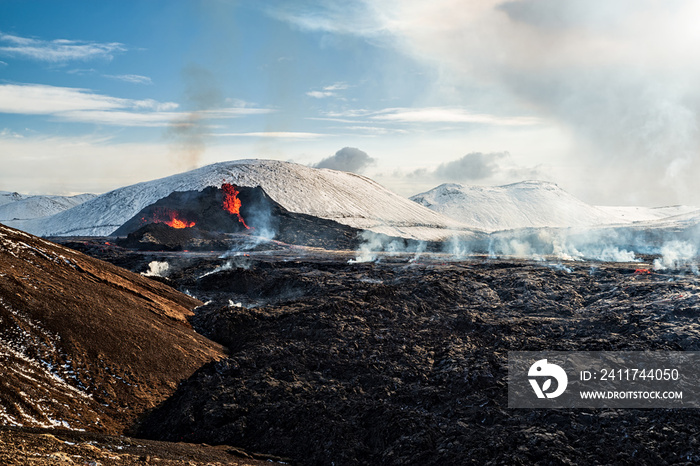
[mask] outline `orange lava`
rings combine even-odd
[[[239,221],[244,225],[246,229],[251,229],[245,222],[240,213],[240,209],[242,204],[240,199],[238,197],[239,191],[232,185],[228,183],[224,183],[222,186],[223,193],[224,191],[223,208],[229,213],[237,215]]]
[[[189,221],[183,218],[177,211],[166,208],[159,208],[154,211],[152,221],[155,223],[164,223],[173,228],[180,229],[194,227],[196,223],[193,221]]]

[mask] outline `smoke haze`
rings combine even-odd
[[[182,70],[183,81],[185,86],[184,97],[189,111],[185,116],[172,121],[166,132],[166,137],[172,141],[172,149],[175,155],[175,161],[178,169],[190,170],[199,166],[203,154],[206,148],[207,139],[210,132],[206,118],[206,112],[223,107],[224,97],[216,78],[213,73],[206,69],[195,65],[189,65]]]

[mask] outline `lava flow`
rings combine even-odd
[[[246,229],[251,229],[245,222],[240,213],[240,209],[242,204],[240,199],[238,197],[239,191],[232,185],[228,183],[222,184],[222,189],[224,193],[223,206],[224,210],[232,214],[237,215],[239,222],[241,222]]]
[[[173,228],[180,229],[194,227],[196,223],[181,218],[180,214],[175,210],[164,208],[159,208],[154,211],[152,219],[152,223],[164,223]],[[142,220],[146,221],[148,220],[144,219]]]

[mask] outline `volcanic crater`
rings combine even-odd
[[[267,195],[261,187],[239,187],[224,182],[221,187],[208,187],[200,191],[177,191],[147,206],[113,232],[111,236],[126,237],[117,243],[125,247],[146,250],[230,250],[237,243],[258,243],[274,239],[284,243],[331,249],[354,249],[358,246],[360,230],[326,219],[289,211]]]

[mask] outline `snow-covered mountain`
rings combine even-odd
[[[24,220],[50,216],[69,209],[89,200],[93,199],[97,196],[93,194],[82,194],[73,196],[39,195],[30,196],[12,192],[0,191],[0,222],[4,222],[10,220]]]
[[[637,222],[645,222],[666,219],[677,216],[691,214],[696,215],[700,215],[700,209],[696,206],[676,205],[674,206],[656,207],[652,208],[637,206],[597,206],[597,208],[617,217],[622,221]]]
[[[618,212],[602,209],[583,202],[552,183],[539,181],[526,181],[503,186],[466,186],[458,184],[444,184],[424,193],[410,197],[413,201],[468,225],[473,228],[488,231],[496,231],[523,228],[554,227],[583,227],[631,222]]]
[[[390,235],[423,240],[439,240],[456,235],[468,236],[471,230],[464,224],[419,205],[390,191],[368,178],[351,173],[325,169],[318,169],[287,162],[267,160],[238,160],[214,164],[165,178],[120,188],[97,197],[73,208],[47,218],[10,222],[6,224],[42,236],[95,235],[109,235],[143,208],[176,191],[200,190],[208,186],[219,186],[225,182],[241,186],[260,186],[276,201],[288,210],[333,220],[346,225]]]

